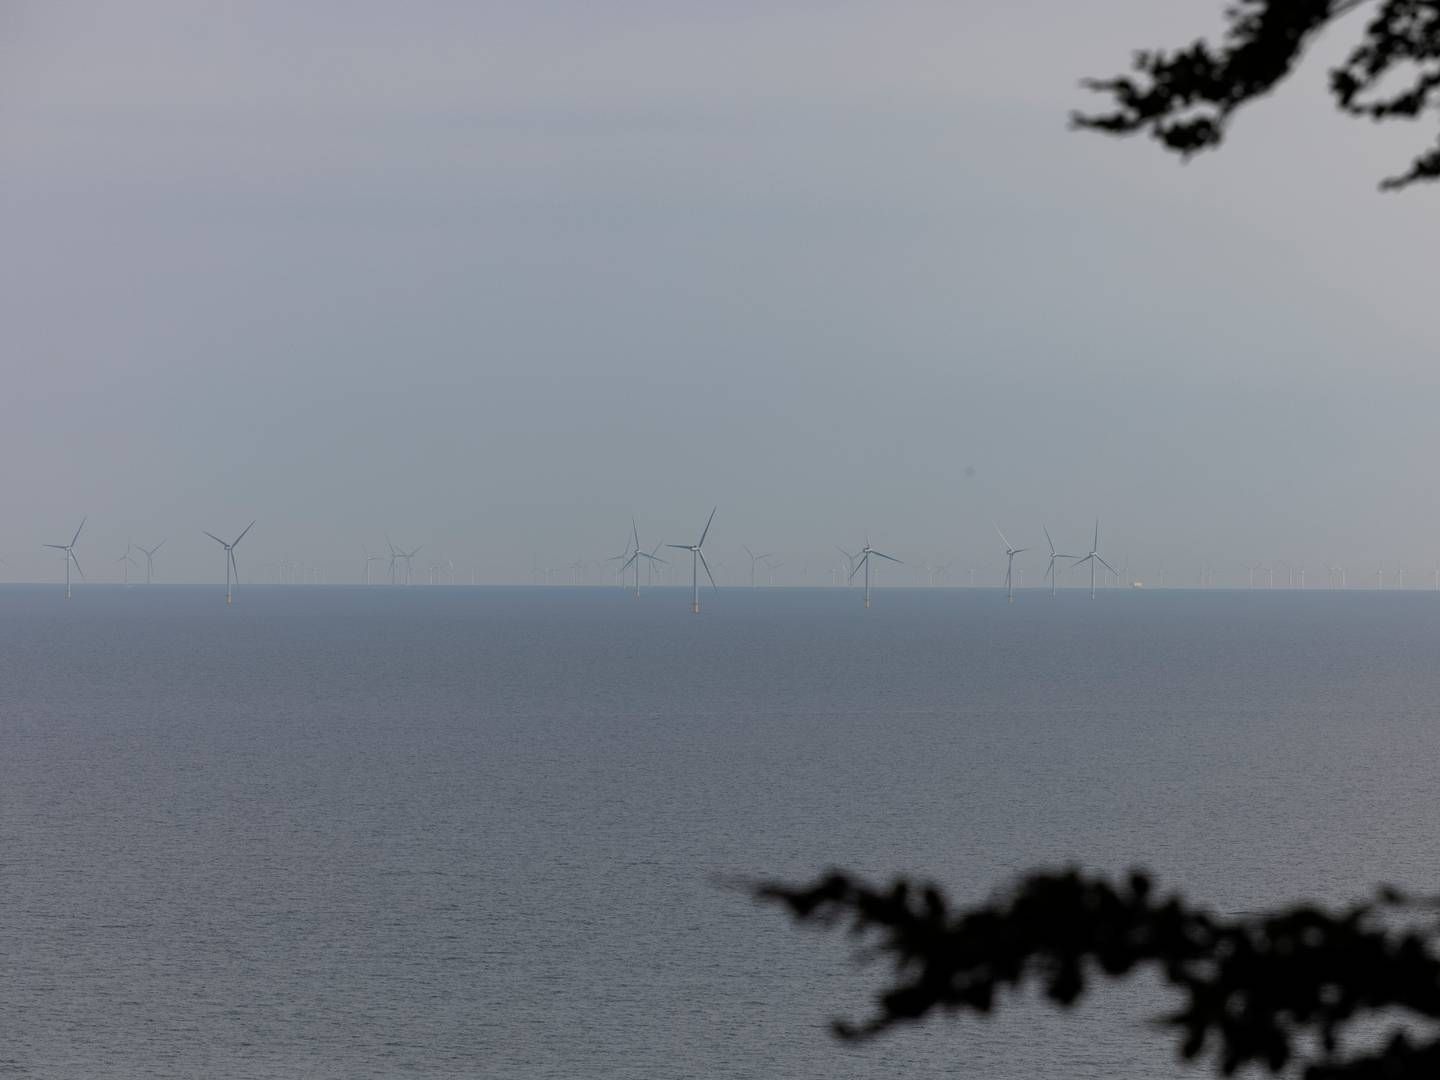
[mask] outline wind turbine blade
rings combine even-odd
[[[1075,561],[1072,563],[1072,567],[1080,565],[1090,561],[1095,556],[1091,555],[1088,555],[1084,557],[1075,557]]]
[[[718,593],[718,589],[710,569],[702,551],[697,544],[695,551],[706,571],[713,589]]]
[[[718,509],[718,505],[714,508],[712,508],[712,512],[708,519],[699,541],[696,546],[697,548],[702,547],[712,523],[716,512]]]
[[[1055,547],[1046,527],[1042,526],[1042,531],[1044,532],[1052,557],[1055,553]]]
[[[1094,557],[1103,565],[1113,573],[1117,574],[1118,577],[1119,572],[1101,557],[1098,554]]]
[[[1021,553],[1023,553],[1031,549],[1012,549],[1009,553],[1012,557]]]
[[[47,544],[42,545],[48,548],[51,548],[60,550],[69,551],[69,547],[65,545]]]
[[[1011,549],[1011,545],[1003,532],[998,525],[998,523],[992,521],[992,524],[1006,547],[1007,551]]]
[[[236,539],[231,546],[232,548],[238,544],[250,530],[253,526],[255,522],[253,519],[252,521],[242,532]]]
[[[686,545],[666,544],[665,547],[686,550],[692,550],[691,545]]]
[[[72,539],[71,546],[73,547],[85,525],[88,518],[88,517],[83,518]]]
[[[902,561],[877,550],[871,549],[871,554],[896,563],[902,563]]]
[[[1094,536],[1092,546],[1092,551],[1098,552],[1098,516],[1095,523]]]
[[[742,547],[750,558],[753,560],[757,560],[759,558],[763,558],[763,556],[758,557],[749,549],[747,545],[742,544]]]
[[[156,552],[162,547],[168,539],[168,536],[155,546],[150,553],[152,556]]]
[[[228,546],[225,541],[214,534],[207,532],[209,531],[202,530],[203,533],[223,546],[229,547]]]
[[[855,576],[867,561],[868,557],[868,552],[865,555],[855,562],[850,571],[848,580],[853,581]]]
[[[634,545],[637,551],[639,550],[638,533],[638,528],[635,520],[632,516],[632,534]]]
[[[629,568],[631,564],[636,562],[640,553],[636,553],[631,555],[624,563],[621,568],[622,573]]]
[[[73,562],[83,581],[85,579],[85,575],[78,560],[73,551],[73,547],[72,549],[67,549],[69,557]]]

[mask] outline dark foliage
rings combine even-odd
[[[1372,10],[1359,42],[1330,76],[1330,89],[1341,111],[1377,120],[1416,117],[1440,104],[1440,0],[1235,0],[1226,13],[1228,28],[1219,46],[1200,41],[1177,51],[1141,51],[1134,56],[1134,75],[1087,81],[1084,85],[1114,98],[1115,110],[1097,115],[1075,114],[1075,125],[1120,135],[1146,131],[1167,148],[1185,157],[1219,144],[1236,109],[1270,91],[1290,74],[1308,44],[1322,31],[1355,8]],[[1396,188],[1440,176],[1440,145],[1421,154],[1405,172],[1383,181],[1382,188]]]
[[[863,1039],[938,1012],[987,1013],[1000,1004],[1004,990],[1032,983],[1062,1007],[1074,1003],[1096,977],[1118,978],[1149,968],[1177,991],[1179,1008],[1158,1021],[1178,1037],[1182,1058],[1211,1060],[1225,1076],[1249,1065],[1317,1080],[1434,1080],[1440,1073],[1440,961],[1431,947],[1440,929],[1433,919],[1434,902],[1418,903],[1385,889],[1373,900],[1335,913],[1307,904],[1269,913],[1224,918],[1191,906],[1177,896],[1158,897],[1146,875],[1135,873],[1123,885],[1071,871],[1035,874],[986,906],[955,909],[939,889],[899,880],[886,889],[873,888],[839,871],[808,885],[764,884],[754,890],[761,900],[785,905],[799,921],[846,925],[894,965],[893,983],[877,994],[877,1014],[859,1025],[837,1021],[836,1032],[845,1039]],[[1362,1022],[1372,1030],[1377,1018],[1395,1026],[1386,1041],[1347,1049],[1344,1035]]]

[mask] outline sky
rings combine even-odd
[[[361,547],[416,546],[484,582],[527,582],[537,569],[618,553],[636,518],[642,543],[689,542],[718,505],[708,552],[730,582],[748,574],[740,545],[779,553],[782,580],[816,584],[864,538],[914,564],[948,561],[993,576],[1004,564],[993,521],[1019,546],[1084,548],[1098,516],[1103,550],[1144,576],[1191,580],[1205,561],[1243,581],[1245,562],[1346,563],[1354,581],[1382,566],[1426,579],[1440,560],[1435,292],[1424,243],[1440,186],[1380,195],[1375,185],[1435,138],[1427,125],[1379,127],[1341,117],[1324,94],[1325,67],[1360,26],[1345,24],[1315,50],[1291,85],[1241,115],[1222,150],[1183,164],[1148,143],[1069,131],[1069,111],[1101,104],[1079,80],[1123,71],[1134,48],[1183,44],[1220,26],[1220,0],[945,2],[619,0],[258,2],[0,0],[0,409],[0,579],[58,580],[63,564],[53,550],[89,515],[77,552],[92,579],[116,579],[126,544],[168,540],[156,567],[166,581],[218,579],[222,553],[200,530],[231,536],[258,520],[237,554],[246,579],[273,580],[282,561],[307,563],[336,582],[360,575]]]

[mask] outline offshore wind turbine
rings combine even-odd
[[[1005,547],[1007,558],[1007,567],[1005,577],[1005,583],[1007,591],[1007,603],[1013,603],[1013,560],[1016,555],[1027,550],[1013,547],[1000,529],[997,523],[992,522]]]
[[[82,579],[85,577],[73,550],[76,542],[88,518],[82,518],[82,521],[72,537],[71,541],[68,545],[52,544],[46,544],[42,546],[64,551],[66,555],[66,600],[71,599],[71,593],[70,565],[73,562]]]
[[[692,613],[699,614],[700,606],[698,583],[698,569],[700,565],[704,566],[713,589],[718,593],[718,589],[702,549],[717,510],[717,505],[712,511],[697,543],[693,545],[685,545],[669,544],[665,546],[682,550],[689,550],[692,554]]]
[[[742,545],[742,547],[750,558],[750,584],[752,589],[756,588],[756,569],[757,563],[764,561],[772,556],[768,553],[756,555],[747,545]]]
[[[146,585],[151,584],[153,573],[153,559],[155,555],[166,542],[166,538],[152,548],[147,549],[142,546],[137,546],[138,550],[142,551],[146,558]]]
[[[116,561],[122,565],[122,584],[128,585],[128,571],[131,565],[138,567],[138,564],[131,555],[131,551],[133,547],[133,543],[127,542],[127,547],[122,555]]]
[[[389,564],[389,569],[392,586],[397,583],[396,572],[397,566],[403,562],[405,574],[405,585],[412,584],[413,566],[413,558],[423,548],[423,544],[408,552],[395,546],[387,535],[387,545],[390,549]]]
[[[1113,573],[1116,571],[1105,561],[1098,549],[1098,517],[1095,524],[1094,537],[1091,550],[1085,557],[1078,559],[1071,565],[1080,565],[1086,562],[1090,563],[1091,579],[1090,599],[1095,599],[1095,585],[1096,563],[1100,563]]]
[[[373,555],[369,553],[367,548],[362,544],[362,553],[364,557],[363,574],[364,584],[368,586],[371,582],[370,566],[372,562],[380,561],[384,561],[385,557],[381,555]]]
[[[864,573],[864,606],[867,610],[871,605],[870,589],[871,591],[870,564],[871,555],[900,564],[901,560],[872,548],[867,537],[864,545],[858,554],[850,573],[851,580],[863,567]]]
[[[256,521],[252,521],[235,540],[228,543],[219,537],[207,531],[202,530],[205,534],[218,543],[224,548],[226,560],[226,579],[227,590],[226,601],[227,605],[232,604],[233,598],[231,579],[233,570],[235,584],[238,584],[238,566],[235,560],[234,549],[243,538],[250,530]]]
[[[608,562],[621,564],[617,569],[617,585],[623,588],[625,568],[629,566],[629,561],[632,551],[629,538],[628,537],[625,546],[621,553],[606,560]],[[635,523],[632,517],[632,528]]]
[[[1055,598],[1056,594],[1058,574],[1056,572],[1056,564],[1059,559],[1078,559],[1078,556],[1057,552],[1047,528],[1042,525],[1042,530],[1045,534],[1050,551],[1050,556],[1047,574],[1051,583],[1051,599]]]
[[[652,568],[655,562],[665,562],[665,560],[657,559],[656,555],[642,551],[638,539],[638,528],[632,517],[632,533],[634,549],[627,561],[621,569],[622,574],[632,563],[634,567],[634,596],[638,599],[640,595],[640,559],[647,559]]]

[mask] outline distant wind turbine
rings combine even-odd
[[[1095,585],[1096,563],[1103,565],[1114,574],[1114,568],[1104,560],[1098,549],[1098,517],[1095,524],[1094,537],[1091,550],[1085,557],[1077,559],[1072,565],[1079,565],[1089,562],[1091,572],[1091,585],[1090,596],[1093,601],[1095,597]]]
[[[699,614],[700,608],[698,581],[698,569],[700,565],[704,566],[713,589],[718,593],[718,587],[703,554],[703,545],[718,507],[717,505],[712,511],[697,543],[693,545],[669,544],[665,546],[681,550],[689,550],[692,554],[692,613]]]
[[[84,518],[75,532],[69,545],[51,544],[46,544],[42,546],[64,551],[66,555],[66,600],[71,599],[71,594],[70,564],[73,562],[83,581],[84,575],[77,558],[74,553],[74,546],[88,518]]]
[[[122,584],[128,585],[128,571],[131,565],[138,567],[139,564],[133,558],[131,554],[133,543],[127,542],[127,546],[123,554],[116,561],[120,563],[122,567]]]
[[[1064,559],[1076,560],[1080,557],[1057,552],[1047,528],[1042,526],[1042,530],[1045,534],[1050,551],[1050,556],[1047,574],[1051,583],[1051,595],[1052,599],[1056,596],[1057,580],[1058,576],[1056,569],[1057,560]]]
[[[227,606],[233,602],[232,582],[232,570],[235,584],[238,584],[238,566],[235,559],[234,549],[254,525],[254,519],[235,540],[228,543],[216,535],[203,530],[207,536],[219,543],[225,551],[226,564]]]
[[[864,545],[858,554],[850,573],[851,580],[863,567],[864,573],[864,606],[867,610],[871,605],[871,586],[870,563],[871,555],[900,564],[901,560],[872,548],[867,537]]]
[[[390,549],[389,564],[389,571],[392,585],[397,583],[397,569],[403,562],[404,570],[404,583],[408,585],[412,584],[413,576],[413,557],[422,550],[423,544],[408,552],[394,545],[387,535],[387,545]]]
[[[1005,547],[1007,558],[1007,567],[1005,577],[1005,583],[1007,591],[1007,602],[1013,603],[1013,560],[1016,555],[1028,550],[1013,547],[999,527],[997,523],[992,522]]]
[[[770,554],[766,553],[757,555],[746,545],[742,545],[742,547],[750,558],[750,583],[753,590],[757,586],[756,577],[756,571],[757,563],[761,562],[770,558]]]
[[[363,571],[364,583],[367,586],[371,584],[371,577],[370,568],[372,562],[381,561],[385,561],[385,556],[381,555],[373,555],[369,553],[367,548],[362,544],[362,553],[364,557]]]
[[[137,546],[140,551],[146,556],[146,585],[151,584],[153,573],[153,560],[155,555],[166,542],[166,538],[152,548],[147,549],[142,546]]]
[[[632,517],[632,533],[634,549],[629,558],[621,570],[622,574],[632,563],[634,567],[634,596],[638,599],[640,595],[640,559],[647,560],[652,569],[655,562],[665,563],[665,560],[657,559],[655,555],[641,550],[638,539],[638,528]]]

